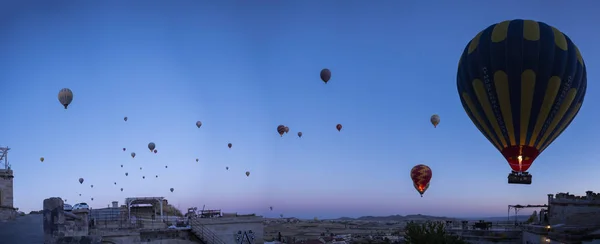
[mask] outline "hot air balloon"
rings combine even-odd
[[[125,173],[126,176],[128,176],[128,173]]]
[[[341,132],[342,126],[341,124],[337,124],[336,127],[336,128],[339,132],[340,130]]]
[[[232,147],[232,143],[228,143],[228,148],[231,148]]]
[[[132,152],[131,155],[132,158],[135,158],[136,155],[135,152]]]
[[[73,94],[71,90],[67,88],[64,88],[60,90],[58,94],[58,98],[59,102],[63,105],[66,110],[69,104],[70,105],[73,99]]]
[[[535,160],[571,123],[581,108],[587,88],[586,66],[578,49],[569,37],[547,24],[530,20],[513,20],[494,24],[477,34],[466,46],[460,59],[457,75],[457,88],[464,110],[479,130],[505,158],[513,171],[509,176],[509,183],[531,184],[531,176],[527,171]]]
[[[156,148],[155,150],[152,151],[156,154],[157,152]]]
[[[168,166],[165,166],[165,168],[168,168]]]
[[[303,134],[302,132],[298,132],[297,134],[299,138],[301,138]]]
[[[158,175],[156,175],[155,178],[158,178]]]
[[[229,167],[226,167],[226,170],[229,170]]]
[[[144,179],[145,179],[145,176],[141,177]]]
[[[121,149],[124,151],[126,151],[126,148]]]
[[[174,190],[174,188],[170,188],[170,191],[173,192]]]
[[[418,192],[420,193],[421,197],[425,192],[428,189],[430,181],[432,177],[432,172],[431,170],[428,166],[421,164],[415,166],[411,169],[410,176],[413,182],[413,185]]]
[[[437,126],[440,122],[440,116],[436,114],[435,114],[431,116],[430,119],[431,124],[436,128]]]
[[[250,172],[249,171],[245,171],[247,172],[245,173],[248,178],[250,174]],[[259,176],[259,178],[260,178],[260,177]]]
[[[91,185],[91,188],[95,187],[93,186],[95,185]]]
[[[40,157],[40,161],[43,162],[44,162],[44,157]]]
[[[91,201],[95,200],[93,199],[95,198],[91,198]]]
[[[201,121],[197,121],[196,124],[197,128],[200,128],[202,126],[202,122]]]
[[[155,148],[155,143],[151,142],[148,144],[148,147],[151,153]]]
[[[123,188],[120,188],[121,191],[123,191]]]
[[[78,180],[81,185],[84,181],[84,179],[83,178],[79,178],[79,180]]]
[[[123,167],[123,165],[120,166]]]
[[[285,132],[285,128],[287,128],[283,125],[278,125],[277,130],[277,131],[280,136],[284,136],[283,135]]]
[[[142,167],[140,167],[140,170],[142,170]]]
[[[81,194],[78,195],[81,196]]]
[[[283,218],[283,214],[280,214],[280,217]]]
[[[322,69],[320,73],[320,78],[321,78],[323,82],[327,84],[328,80],[329,81],[331,77],[331,71],[329,69],[325,68],[326,69]]]
[[[114,182],[114,186],[115,185],[118,183]]]
[[[128,119],[128,117],[126,115],[124,118],[125,123]]]
[[[196,158],[196,162],[199,162],[199,160],[200,159]]]
[[[273,208],[273,207],[271,206],[269,207],[272,212]]]
[[[289,131],[289,127],[285,126],[285,133],[287,134]]]

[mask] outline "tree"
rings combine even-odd
[[[411,221],[406,225],[405,234],[404,238],[407,244],[468,244],[457,236],[448,234],[445,229],[445,225],[440,222],[433,222],[429,221],[421,224]]]
[[[534,210],[534,211],[531,216],[530,216],[526,222],[529,223],[530,223],[534,222],[537,217],[537,211]]]

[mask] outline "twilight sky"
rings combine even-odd
[[[43,199],[59,195],[72,203],[84,201],[96,208],[134,196],[166,196],[175,206],[216,208],[229,212],[254,212],[271,218],[279,215],[322,218],[365,215],[422,214],[453,216],[504,216],[507,204],[544,204],[548,193],[569,192],[584,195],[586,190],[599,191],[597,136],[594,126],[598,89],[595,85],[599,36],[597,29],[599,2],[531,1],[326,1],[55,1],[35,4],[3,3],[0,12],[0,102],[2,106],[0,145],[12,147],[9,156],[14,172],[15,206],[26,212],[41,209]],[[510,169],[501,154],[479,133],[462,108],[456,88],[457,63],[464,47],[479,31],[496,22],[518,18],[541,20],[566,33],[579,47],[587,65],[589,85],[584,106],[570,127],[538,158],[529,171],[533,174],[533,185],[508,185],[506,177]],[[422,199],[414,189],[409,176],[410,168],[422,162],[433,168],[431,186]],[[67,111],[57,101],[58,90],[67,87],[74,91],[74,101]],[[319,80],[319,70],[329,67],[334,75],[327,86]],[[430,125],[428,117],[437,112],[443,120],[436,130]],[[278,124],[288,125],[291,131],[281,139],[275,130]],[[147,143],[156,142],[158,154],[149,153]],[[336,123],[344,124],[341,133],[335,130]],[[196,128],[195,121],[202,120],[203,128]],[[79,176],[86,179],[81,186],[77,181]],[[138,153],[134,160],[129,155],[131,151]]]

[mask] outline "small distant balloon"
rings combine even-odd
[[[78,195],[81,196],[81,194]]]
[[[156,155],[157,151],[155,148],[153,151]]]
[[[226,170],[229,170],[229,167],[226,167]]]
[[[201,121],[197,121],[196,124],[197,128],[200,128],[202,126],[202,122]]]
[[[142,170],[142,167],[140,167],[140,170]]]
[[[114,182],[114,186],[115,185],[118,183]]]
[[[91,188],[95,187],[93,186],[95,185],[91,185]]]
[[[336,127],[337,130],[340,131],[341,131],[341,130],[343,126],[341,124],[337,124]]]
[[[145,176],[141,177],[144,179],[145,179]]]
[[[44,157],[41,157],[40,160],[42,162],[44,162]]]
[[[326,68],[321,70],[320,75],[321,80],[327,84],[328,80],[329,81],[331,77],[331,71],[328,69]]]
[[[432,125],[433,125],[435,129],[440,122],[440,116],[436,114],[435,114],[431,116],[430,121]]]
[[[123,168],[123,165],[121,165],[121,168]]]
[[[84,179],[83,178],[79,178],[79,180],[78,180],[81,185],[84,181]]]
[[[148,145],[148,147],[151,153],[153,150],[154,150],[156,145],[154,144],[156,143],[150,142]]]
[[[232,148],[232,143],[228,143],[228,148]]]
[[[123,188],[120,188],[121,191],[123,191]]]
[[[95,200],[93,199],[95,198],[91,198],[91,201]]]
[[[155,178],[158,178],[158,175],[156,175]]]
[[[59,102],[63,105],[66,110],[68,106],[69,106],[73,99],[73,95],[72,91],[68,88],[64,88],[60,90],[58,94],[58,98]]]
[[[248,178],[250,174],[250,172],[249,171],[245,171],[247,172],[245,173]],[[260,178],[260,177],[259,176],[259,178]]]
[[[174,190],[174,188],[170,188],[170,191],[173,192]]]
[[[299,138],[301,138],[303,134],[302,132],[298,132],[297,134]]]
[[[273,207],[271,205],[270,208],[271,212],[273,209]]]
[[[199,162],[199,160],[200,159],[196,158],[196,162]]]
[[[165,168],[168,168],[168,166],[165,166]]]
[[[128,176],[128,173],[125,173],[126,176]]]
[[[283,125],[278,125],[277,130],[277,131],[280,136],[284,136],[283,135],[285,132],[285,128],[287,128]]]
[[[289,131],[289,127],[285,126],[285,133],[287,134]]]
[[[125,123],[128,119],[128,117],[126,115],[124,118]]]
[[[136,154],[135,152],[132,152],[131,155],[132,158],[135,158]]]

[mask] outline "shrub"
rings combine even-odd
[[[438,222],[433,222],[429,221],[424,223],[416,223],[411,221],[407,224],[404,237],[407,244],[467,244],[468,242],[461,240],[458,236],[452,235],[446,232],[444,223]]]

